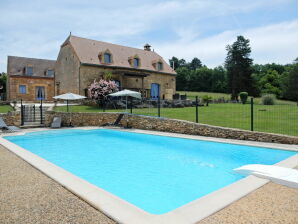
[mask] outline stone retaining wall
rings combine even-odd
[[[125,115],[120,123],[124,126],[126,126],[128,121],[128,126],[138,129],[152,130],[187,134],[214,137],[234,139],[258,141],[263,142],[270,142],[286,144],[298,144],[298,137],[260,132],[253,132],[244,130],[220,127],[179,120],[153,117],[138,115]],[[46,114],[46,119],[45,123],[48,127],[55,116],[61,116],[63,125],[67,126],[70,121],[70,116],[73,126],[101,126],[108,123],[113,124],[120,113],[69,113],[48,111]]]
[[[20,126],[21,124],[21,113],[18,111],[10,111],[12,112],[5,113],[1,113],[0,115],[3,119],[5,123],[9,126],[11,125],[14,126]]]

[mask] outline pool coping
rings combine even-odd
[[[73,193],[78,196],[116,221],[121,223],[140,224],[154,223],[158,224],[167,223],[195,223],[207,217],[262,186],[271,181],[253,176],[249,176],[211,193],[195,200],[176,209],[167,213],[160,215],[154,215],[146,212],[116,196],[84,180],[40,157],[16,145],[1,137],[0,144],[2,145],[45,174],[62,185]],[[278,144],[253,142],[237,140],[231,140],[189,135],[150,131],[131,129],[120,129],[123,131],[138,133],[159,135],[173,137],[212,141],[228,143],[280,149],[298,151],[298,145],[284,145]],[[298,166],[298,154],[285,159],[275,165],[291,168]],[[41,128],[39,129],[28,129],[21,133],[7,134],[8,135],[19,135],[31,132],[46,130],[52,130],[54,129]],[[75,129],[82,129],[86,130],[95,129],[99,129],[99,127],[84,127]]]

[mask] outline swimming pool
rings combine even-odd
[[[4,137],[6,139],[39,156],[107,191],[152,214],[164,214],[181,206],[243,178],[231,170],[237,167],[251,163],[274,164],[296,154],[296,152],[223,143],[176,138],[153,135],[131,133],[121,131],[101,129],[93,130],[61,130],[29,133],[25,135]]]

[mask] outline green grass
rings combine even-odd
[[[0,108],[0,113],[6,113],[10,111],[13,111],[13,108],[9,105],[1,105]]]
[[[257,131],[268,132],[298,136],[298,106],[292,105],[276,105],[272,106],[254,105],[254,116],[255,120],[254,125],[254,130]],[[208,107],[199,107],[199,123],[209,124],[212,125],[250,130],[250,105],[248,104],[244,105],[240,104],[224,103],[226,104],[212,104]],[[161,116],[169,118],[192,121],[195,122],[195,107],[186,107],[184,108],[161,108]],[[102,112],[102,110],[97,107],[87,106],[70,106],[70,112]],[[143,109],[133,109],[133,113],[153,116],[157,116],[157,108],[145,108]],[[66,111],[66,107],[56,107],[54,111]],[[126,110],[105,110],[108,112],[124,111]]]
[[[224,98],[225,100],[229,100],[231,95],[226,93],[225,93],[201,92],[183,91],[177,91],[180,95],[184,95],[186,94],[188,99],[190,99],[194,100],[197,95],[200,99],[201,98],[205,95],[211,96],[213,100],[214,99]],[[276,103],[277,104],[283,105],[286,104],[297,105],[297,102],[282,100],[278,100],[277,98]],[[258,98],[254,98],[254,103],[257,104],[261,104],[261,97],[256,97]],[[249,102],[250,98],[250,96],[248,99]]]

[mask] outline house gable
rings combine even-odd
[[[73,36],[69,36],[68,40],[82,64],[100,66],[105,66],[121,68],[132,68],[130,61],[136,54],[141,62],[139,67],[133,69],[146,71],[151,72],[155,72],[176,75],[176,73],[166,62],[162,57],[155,52],[151,51],[118,45],[99,41],[92,40],[84,38]],[[103,54],[108,51],[112,57],[112,62],[108,64],[104,63],[104,60],[102,60]],[[163,65],[163,69],[159,71],[153,66],[154,61],[160,61]]]

